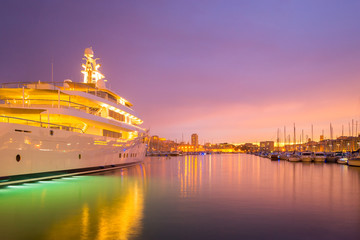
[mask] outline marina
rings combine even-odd
[[[338,1],[319,0],[285,1],[281,0],[203,1],[180,0],[54,1],[1,0],[0,14],[0,240],[258,240],[360,240],[360,27],[360,0]]]
[[[142,164],[129,168],[82,176],[69,177],[0,188],[0,232],[3,239],[169,239],[343,239],[357,239],[360,234],[360,168],[337,164],[302,164],[285,161],[273,161],[250,154],[216,154],[212,155],[181,156],[168,158],[164,157],[148,157]]]
[[[309,163],[313,162],[318,163],[334,163],[345,164],[351,166],[360,167],[360,163],[359,152],[357,151],[353,153],[349,152],[337,152],[333,153],[333,152],[328,153],[322,152],[296,152],[274,152],[270,153],[266,152],[257,152],[252,154],[265,158],[268,158],[274,161],[286,160],[292,162],[300,162]]]

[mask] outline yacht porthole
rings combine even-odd
[[[16,160],[18,163],[21,159],[21,157],[18,153],[16,156]]]

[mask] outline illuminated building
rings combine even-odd
[[[149,147],[149,151],[173,151],[177,150],[177,145],[174,141],[168,140],[165,138],[161,138],[158,136],[155,135],[150,138]]]
[[[196,150],[199,144],[198,141],[198,135],[195,133],[191,135],[191,144],[194,148],[196,152]]]
[[[235,148],[236,150],[240,150],[242,152],[255,152],[259,150],[259,146],[255,144],[251,143],[246,143],[241,145],[240,145]]]
[[[274,141],[262,141],[264,142],[260,142],[260,151],[270,152],[274,151]]]

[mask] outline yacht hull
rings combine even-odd
[[[290,156],[292,157],[289,157],[288,161],[291,162],[298,162],[302,161],[300,157],[296,157]]]
[[[355,166],[360,167],[360,159],[358,156],[357,158],[349,159],[348,161],[348,165],[351,166]]]
[[[50,175],[69,174],[77,172],[85,172],[110,169],[116,167],[127,166],[143,161],[146,150],[146,145],[141,137],[130,141],[121,140],[114,138],[79,133],[68,131],[17,124],[9,123],[0,123],[0,139],[1,143],[0,150],[0,185],[7,185],[11,183],[11,179],[16,179],[16,175],[26,179],[29,176],[34,176],[44,172]]]
[[[326,158],[324,157],[314,157],[313,161],[314,159],[314,162],[318,163],[323,162],[325,162]]]
[[[301,161],[304,162],[311,162],[312,161],[312,157],[310,156],[301,156]]]
[[[346,158],[339,158],[337,161],[338,164],[348,164],[348,159]]]

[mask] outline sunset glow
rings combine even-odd
[[[82,82],[85,78],[79,74],[84,47],[91,46],[101,58],[101,70],[111,82],[110,87],[132,103],[144,122],[143,127],[150,128],[150,134],[174,140],[189,140],[192,133],[198,133],[200,143],[209,142],[258,142],[265,139],[276,141],[277,129],[281,129],[281,142],[284,135],[283,130],[285,126],[292,139],[294,122],[298,134],[311,135],[311,125],[314,125],[314,139],[318,140],[323,131],[326,137],[330,136],[329,123],[333,125],[335,137],[344,134],[358,135],[360,128],[350,124],[360,122],[360,27],[360,3],[356,1],[306,1],[108,1],[113,4],[105,4],[101,1],[89,1],[66,2],[56,1],[7,1],[0,10],[0,29],[2,33],[0,48],[2,59],[0,66],[0,82],[40,81],[51,81],[51,66],[53,62],[54,82],[61,82],[68,78],[75,82]]]

